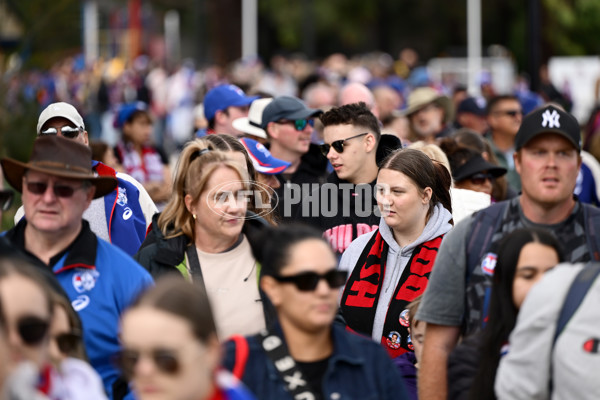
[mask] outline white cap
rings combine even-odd
[[[58,103],[53,103],[46,107],[39,116],[36,133],[39,135],[44,124],[50,119],[59,117],[64,118],[72,122],[78,128],[85,130],[83,119],[73,105],[63,102],[56,102]]]
[[[248,117],[244,117],[236,119],[232,122],[234,128],[240,131],[254,136],[266,139],[267,137],[266,132],[261,128],[262,116],[263,112],[266,107],[273,99],[271,98],[261,98],[253,101],[250,106],[248,114]]]

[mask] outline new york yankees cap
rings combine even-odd
[[[579,153],[581,150],[581,133],[578,121],[569,113],[559,108],[552,105],[547,105],[536,110],[525,116],[517,133],[515,139],[515,150],[518,151],[531,140],[541,134],[548,133],[555,133],[562,136],[571,142]]]

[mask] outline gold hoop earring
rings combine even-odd
[[[192,214],[194,220],[198,219],[197,218],[196,214]]]

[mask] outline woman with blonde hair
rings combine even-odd
[[[205,139],[197,139],[188,143],[180,155],[175,175],[172,196],[162,213],[154,218],[153,227],[142,247],[134,258],[155,277],[170,273],[177,273],[189,280],[205,286],[214,308],[220,338],[224,339],[233,334],[248,334],[257,332],[265,326],[264,314],[257,283],[258,269],[247,238],[259,226],[266,225],[265,221],[254,213],[247,213],[249,199],[245,197],[251,192],[248,173],[243,166]]]

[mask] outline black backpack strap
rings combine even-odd
[[[255,336],[260,343],[263,349],[281,377],[284,383],[286,391],[296,400],[308,400],[317,398],[295,361],[290,355],[285,341],[273,330],[263,331]]]
[[[204,286],[203,276],[196,247],[192,244],[186,248],[186,252],[187,258],[189,265],[189,269],[192,279],[195,284],[199,284]]]
[[[504,201],[492,205],[479,211],[475,214],[466,250],[467,257],[466,282],[469,282],[471,275],[491,243],[494,233],[498,231],[502,223],[502,216],[509,205],[509,201]]]
[[[588,246],[593,261],[600,261],[600,211],[597,207],[582,203],[584,213],[585,229]]]

